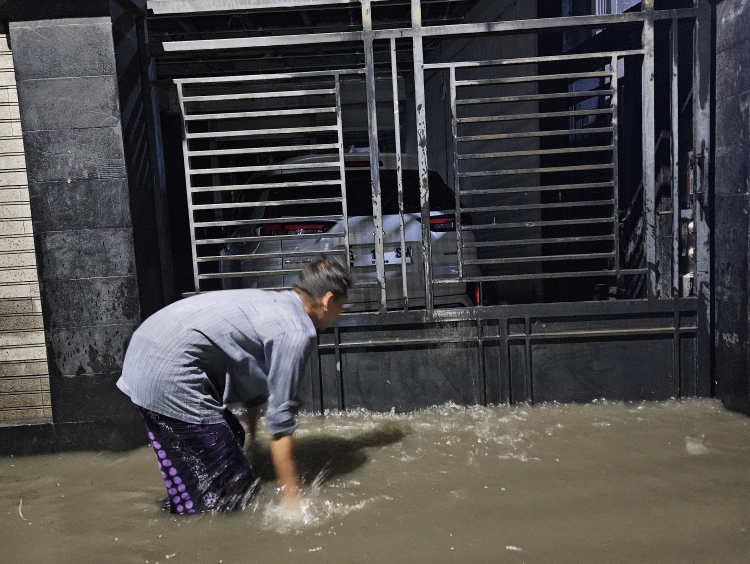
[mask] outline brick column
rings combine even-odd
[[[121,448],[140,443],[143,432],[128,401],[115,387],[127,341],[141,318],[127,163],[124,143],[110,2],[93,0],[70,3],[23,0],[11,4],[9,27],[19,95],[44,318],[56,449]]]

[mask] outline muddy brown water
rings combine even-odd
[[[307,500],[297,513],[279,510],[266,446],[259,451],[255,467],[267,482],[252,507],[239,514],[175,517],[162,512],[158,502],[165,494],[153,454],[147,446],[127,453],[82,453],[0,458],[0,563],[123,563],[172,564],[404,562],[427,563],[698,563],[747,564],[750,560],[750,418],[727,411],[712,399],[665,403],[516,406],[491,408],[446,406],[406,415],[358,412],[302,418],[296,444],[298,462],[307,484]]]

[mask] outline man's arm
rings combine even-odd
[[[252,458],[256,444],[257,425],[263,406],[261,405],[246,408],[242,415],[241,420],[245,428],[246,436],[244,446],[244,451],[247,456]]]
[[[281,503],[287,505],[295,504],[299,502],[300,498],[299,485],[299,480],[293,455],[293,442],[292,435],[284,435],[279,437],[274,437],[271,443],[271,455],[277,479],[280,485],[282,498]]]
[[[292,450],[292,435],[297,426],[296,417],[300,403],[298,397],[298,383],[305,363],[314,345],[314,337],[303,331],[287,331],[276,336],[265,343],[265,358],[270,360],[268,379],[269,398],[266,413],[266,419],[273,436],[271,444],[271,455],[277,479],[282,489],[282,503],[289,504],[299,501],[299,480]]]

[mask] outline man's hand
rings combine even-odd
[[[293,442],[291,434],[272,439],[271,446],[271,455],[277,479],[281,489],[281,503],[284,505],[294,505],[298,504],[301,498],[299,487],[299,480],[294,459],[292,446]]]

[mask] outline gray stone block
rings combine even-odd
[[[715,194],[727,196],[731,195],[750,194],[750,138],[746,143],[728,147],[721,147],[716,150],[715,181]]]
[[[125,451],[147,445],[148,439],[142,422],[125,395],[119,394],[123,399],[114,406],[108,403],[103,406],[112,410],[108,418],[99,420],[92,424],[88,421],[74,422],[56,422],[54,426],[54,452],[69,451],[100,451],[104,450],[117,451]]]
[[[750,144],[750,91],[743,94],[717,101],[716,108],[716,148],[729,148],[737,146]]]
[[[725,196],[717,194],[715,198],[715,244],[714,248],[715,276],[714,288],[715,296],[715,366],[716,394],[728,407],[749,413],[748,394],[750,387],[747,350],[748,330],[748,282],[750,275],[748,260],[748,215],[750,208],[747,195]]]
[[[49,407],[49,394],[40,392],[35,393],[15,394],[0,394],[0,412],[13,409],[12,410],[28,408],[32,409],[37,408]]]
[[[26,331],[34,329],[43,329],[43,320],[41,314],[34,314],[32,315],[4,316],[0,316],[0,332],[9,331],[13,332],[22,331]]]
[[[8,14],[10,22],[27,22],[38,25],[41,20],[61,20],[55,23],[59,23],[75,19],[84,19],[103,17],[110,17],[110,2],[106,0],[77,0],[73,2],[63,2],[44,0],[9,0],[8,5]]]
[[[0,237],[0,253],[18,252],[29,251],[34,251],[34,247],[33,236],[29,235],[24,236],[12,237]],[[2,293],[0,291],[0,297],[2,297]]]
[[[0,395],[5,394],[11,394],[42,393],[42,378],[2,378],[0,381]]]
[[[46,378],[48,372],[47,361],[35,361],[37,362],[15,363],[4,363],[0,364],[0,378],[13,377],[26,377],[37,376]],[[47,389],[43,385],[41,389]]]
[[[108,374],[84,375],[69,378],[59,377],[50,377],[50,383],[53,405],[53,419],[55,423],[90,422],[131,417],[135,412],[129,399],[115,385],[120,371]]]
[[[750,275],[748,260],[748,215],[750,208],[747,195],[725,196],[717,194],[715,198],[715,243],[714,247],[715,275],[714,289],[715,295],[715,366],[716,394],[728,407],[750,413],[747,402],[749,388],[747,350],[748,328],[748,282]]]
[[[716,98],[720,100],[750,91],[750,32],[748,38],[726,50],[717,54],[716,61]]]
[[[40,303],[36,300],[29,297],[25,299],[0,299],[0,315],[11,315],[32,314],[41,313],[41,308]]]
[[[750,4],[745,0],[725,0],[717,4],[716,11],[716,48],[717,52],[722,52],[743,41],[750,38]]]
[[[129,227],[131,223],[127,181],[121,178],[108,180],[82,179],[64,182],[29,183],[29,192],[35,233],[66,230]]]
[[[140,311],[136,276],[70,280],[49,280],[43,283],[42,298],[45,317],[46,330],[103,325],[120,325],[140,322]]]
[[[70,377],[83,375],[112,374],[120,372],[126,348],[133,333],[136,328],[135,324],[98,327],[72,328],[58,329],[50,331],[47,338],[47,349],[49,361],[53,365],[53,371],[65,377]]]
[[[717,309],[722,309],[727,303],[734,316],[740,315],[733,321],[736,325],[745,314],[738,312],[736,305],[731,305],[741,299],[747,300],[748,275],[748,242],[749,208],[747,195],[739,195],[725,196],[717,193],[714,200],[715,216],[715,229],[714,233],[715,241],[714,255],[715,267],[715,290]]]
[[[42,78],[114,75],[116,71],[111,23],[108,18],[93,18],[82,20],[11,22],[10,29],[16,73],[19,81]]]
[[[20,236],[27,235],[32,233],[32,228],[31,221],[25,220],[18,220],[16,221],[6,220],[0,223],[0,236]]]
[[[26,150],[27,170],[29,182],[65,181],[79,179],[111,179],[126,178],[126,171],[121,132],[119,127],[27,132],[24,136]]]
[[[20,104],[24,110],[21,121],[24,132],[47,130],[111,127],[117,126],[120,122],[117,81],[115,75],[87,77],[43,79],[20,82],[18,86]]]
[[[106,229],[53,232],[42,233],[38,236],[39,272],[40,280],[73,279],[114,276],[135,276],[135,262],[132,233],[130,229]]]
[[[7,426],[0,426],[0,456],[17,455],[26,455],[52,452],[54,443],[54,429],[52,423],[41,423],[39,424],[31,424]]]

